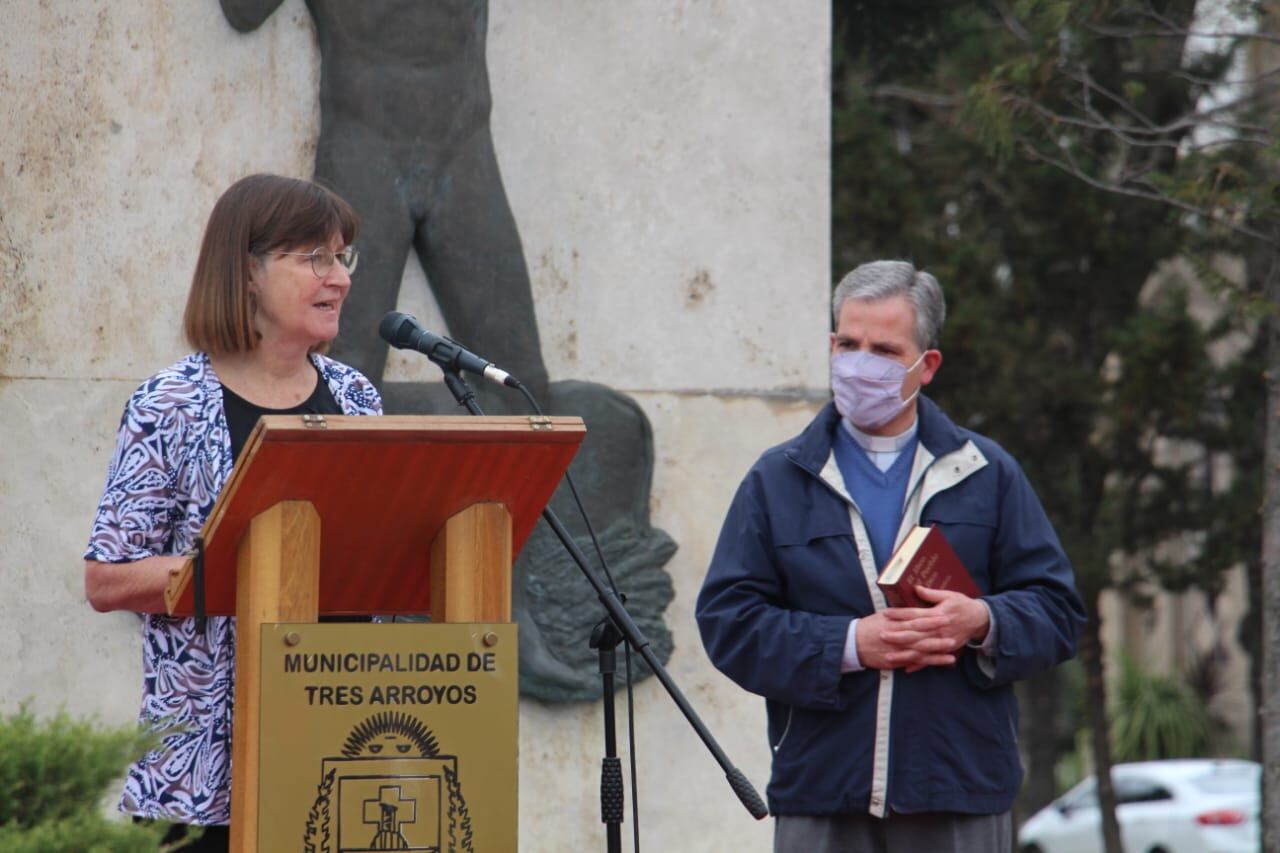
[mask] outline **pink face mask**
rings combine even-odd
[[[836,407],[840,414],[858,428],[866,430],[877,429],[889,423],[903,411],[919,393],[919,388],[907,399],[902,399],[903,385],[907,376],[923,359],[924,353],[908,368],[898,362],[869,352],[858,351],[837,353],[831,357],[831,382]]]

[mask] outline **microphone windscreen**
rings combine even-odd
[[[397,349],[406,346],[416,324],[415,318],[402,312],[393,311],[386,314],[379,325],[379,336]]]

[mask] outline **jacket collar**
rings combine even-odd
[[[829,401],[805,430],[794,440],[785,453],[793,460],[816,475],[820,475],[831,454],[836,430],[839,426],[840,416],[833,403]],[[918,441],[935,457],[941,457],[964,446],[969,437],[930,399],[922,395],[917,398],[917,416],[919,420]]]
[[[936,457],[941,457],[959,449],[967,443],[971,436],[961,429],[929,398],[920,395],[917,412],[920,423],[919,432],[919,440]]]

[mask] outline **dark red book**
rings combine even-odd
[[[925,527],[917,526],[906,538],[885,566],[877,581],[890,605],[896,607],[927,607],[933,605],[920,599],[915,592],[916,586],[961,592],[970,597],[978,597],[981,593],[962,562],[941,531],[935,526]]]

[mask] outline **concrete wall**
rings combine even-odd
[[[637,398],[655,433],[654,521],[681,545],[670,565],[677,597],[666,616],[677,637],[670,670],[730,756],[763,792],[768,764],[761,704],[714,673],[700,650],[691,608],[722,514],[739,478],[760,450],[800,429],[825,394],[828,267],[829,15],[828,4],[667,0],[588,4],[565,0],[491,0],[489,53],[495,140],[537,297],[539,326],[552,378],[602,381]],[[318,123],[318,53],[303,0],[289,0],[251,36],[234,33],[214,3],[63,1],[9,5],[0,36],[0,519],[0,713],[28,698],[40,713],[63,707],[118,724],[136,715],[140,664],[136,616],[94,614],[83,601],[80,559],[122,405],[138,381],[184,353],[178,323],[204,222],[220,191],[248,171],[309,175]],[[769,850],[771,826],[752,822],[660,686],[648,681],[637,692],[642,841],[652,850]],[[524,850],[578,850],[604,844],[597,797],[601,721],[596,706],[523,703],[521,710],[521,831]],[[441,327],[420,270],[412,260],[400,306]],[[385,378],[432,377],[425,363],[396,356]]]

